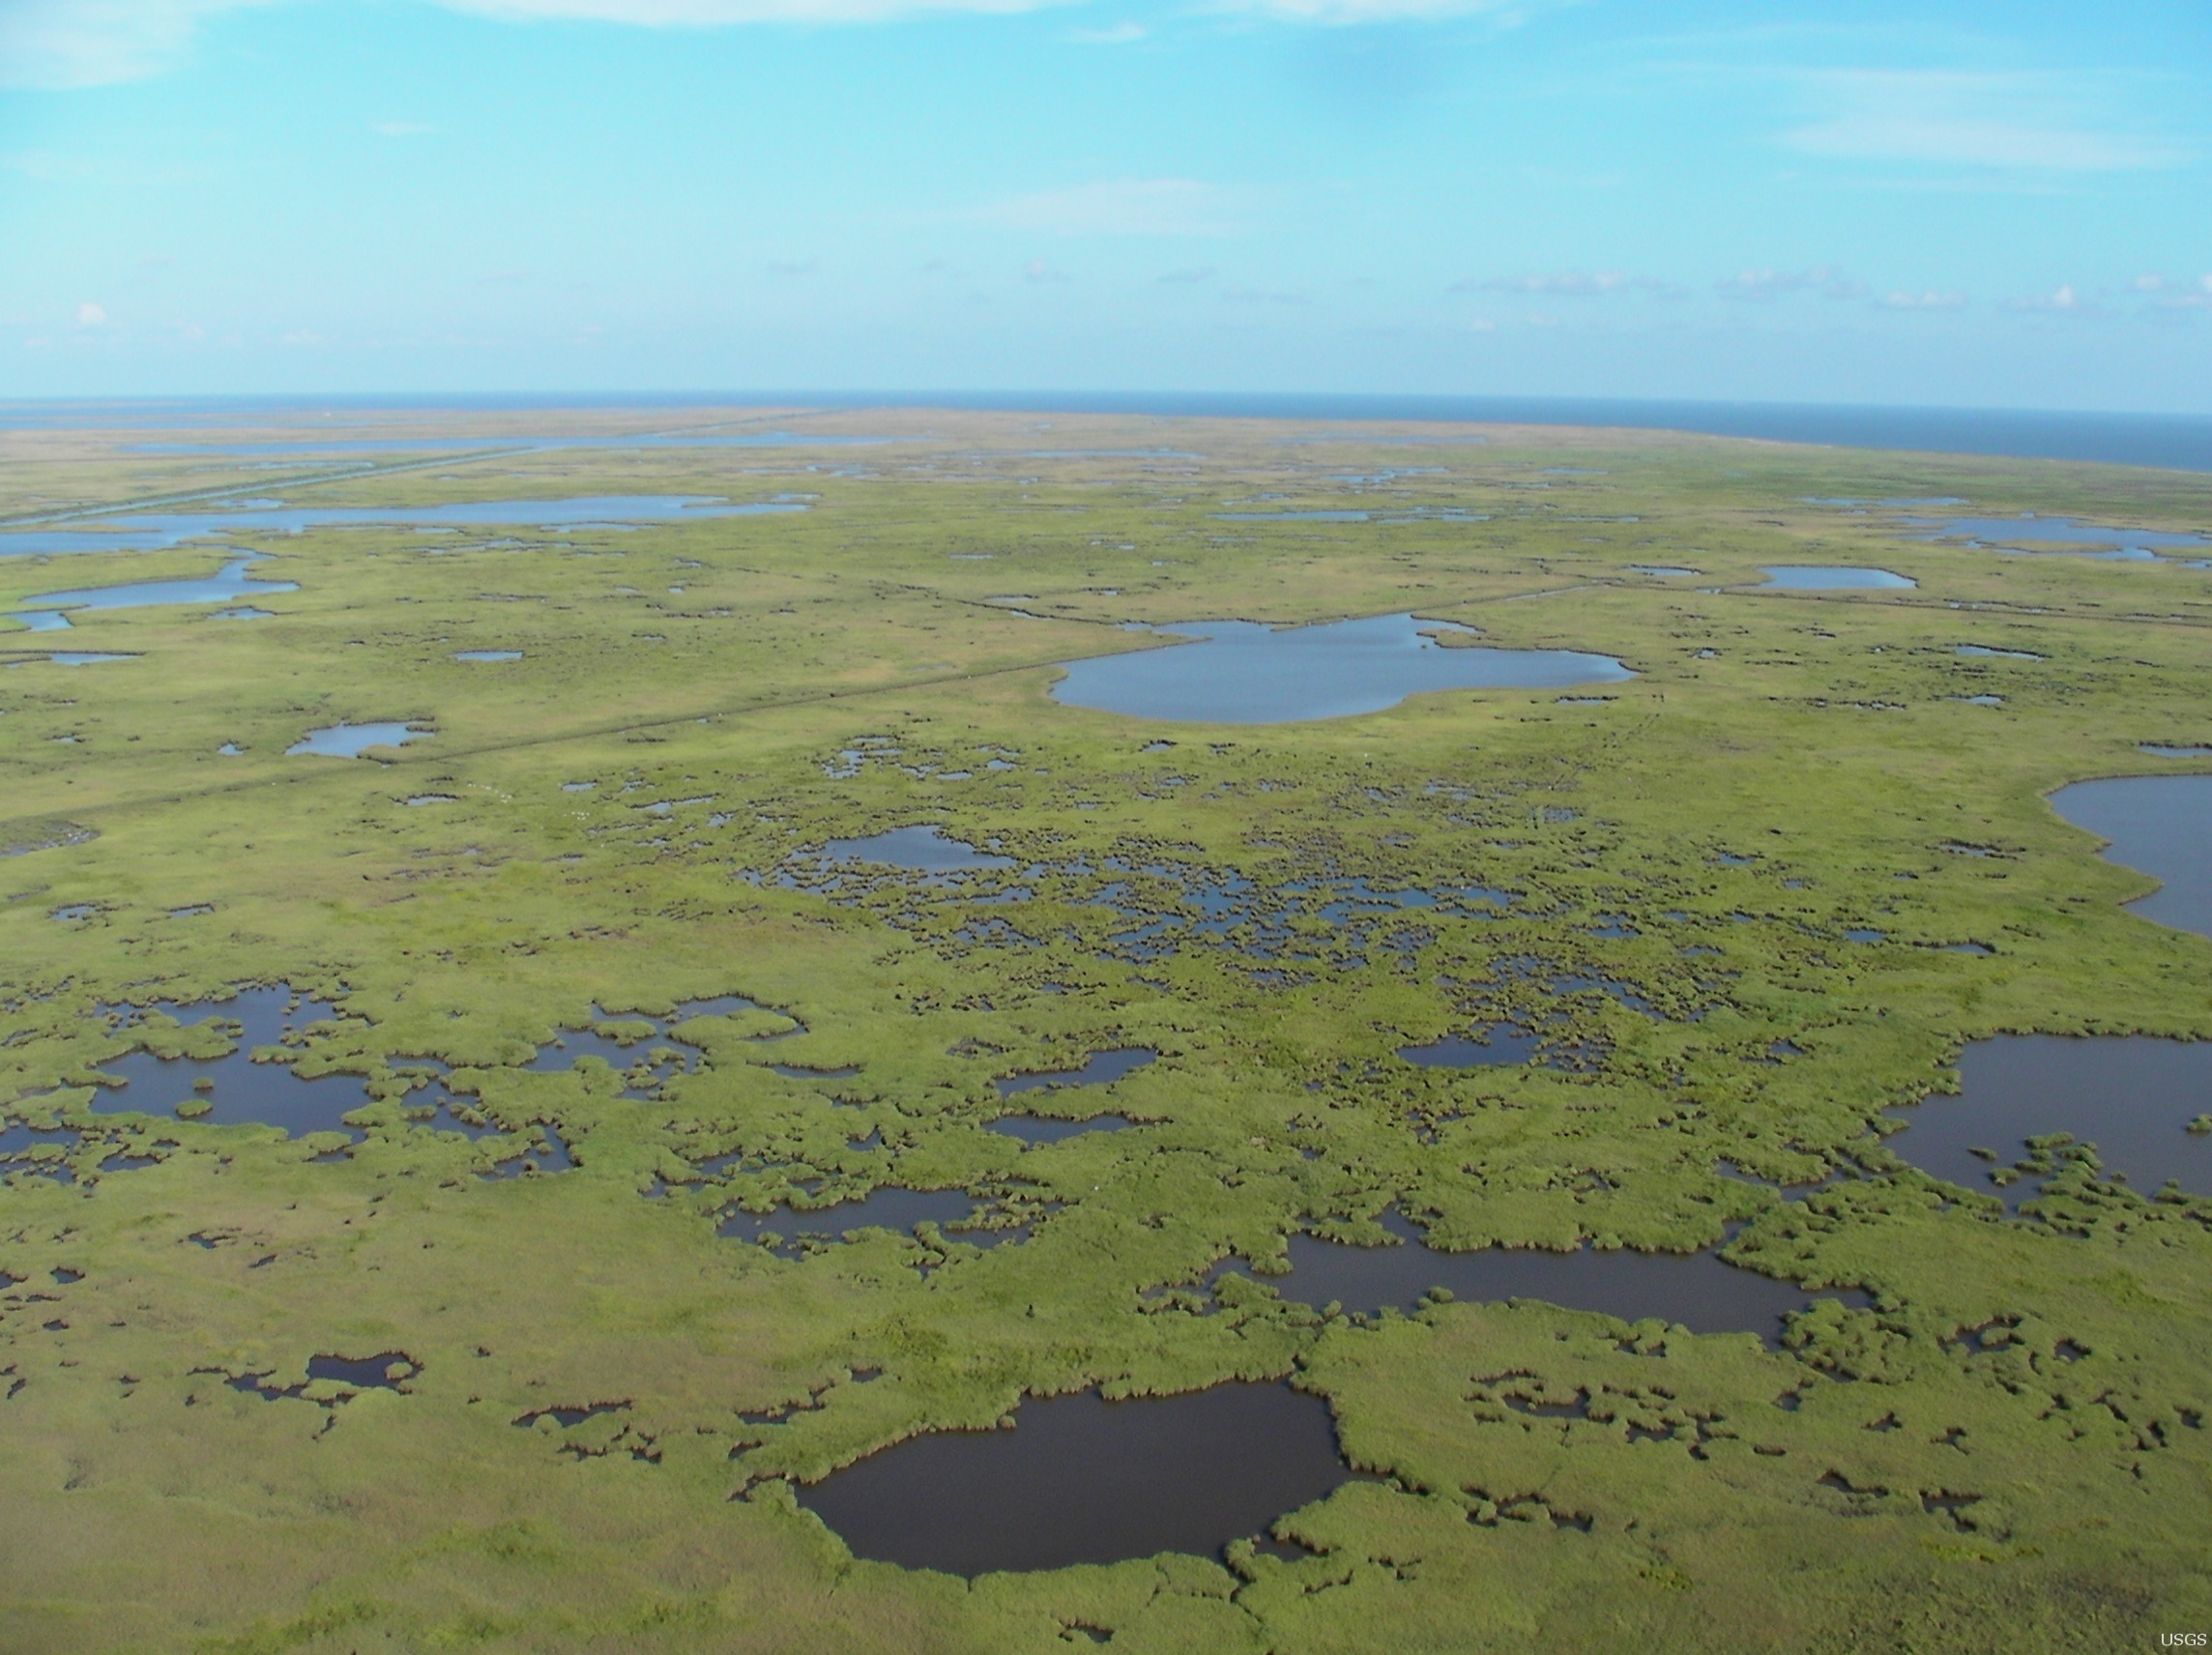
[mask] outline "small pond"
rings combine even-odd
[[[1000,868],[1015,866],[1013,859],[981,852],[967,842],[946,836],[939,826],[923,825],[898,828],[866,837],[828,840],[821,858],[826,863],[859,861],[930,872],[974,868]]]
[[[1132,1047],[1097,1052],[1077,1069],[1033,1072],[999,1078],[993,1083],[1002,1097],[1029,1090],[1072,1086],[1108,1085],[1156,1060],[1158,1053],[1150,1048]]]
[[[1529,1061],[1537,1054],[1541,1038],[1536,1033],[1513,1024],[1496,1024],[1468,1036],[1446,1035],[1426,1043],[1398,1047],[1396,1055],[1403,1060],[1423,1067],[1462,1068],[1515,1065]]]
[[[1231,1383],[1178,1396],[1108,1402],[1096,1391],[1022,1402],[1008,1430],[925,1435],[887,1448],[797,1492],[800,1502],[822,1519],[859,1557],[962,1576],[1109,1563],[1175,1552],[1216,1557],[1232,1540],[1265,1536],[1277,1520],[1326,1495],[1354,1475],[1339,1454],[1328,1406],[1283,1383]]]
[[[1770,577],[1769,584],[1774,589],[1811,591],[1882,589],[1911,589],[1918,584],[1912,579],[1882,568],[1848,566],[1762,566],[1762,571]]]
[[[1393,708],[1412,694],[1454,688],[1553,688],[1627,680],[1634,674],[1614,657],[1574,652],[1441,646],[1433,634],[1470,629],[1402,613],[1285,629],[1240,620],[1180,624],[1155,630],[1199,640],[1148,651],[1070,661],[1050,693],[1062,704],[1154,719],[1259,724],[1351,716]]]
[[[306,1081],[287,1063],[255,1063],[250,1060],[254,1048],[279,1045],[310,1025],[335,1017],[334,1005],[278,986],[244,990],[229,1001],[189,1004],[163,1002],[153,1007],[189,1026],[213,1017],[241,1023],[245,1031],[231,1054],[212,1060],[163,1060],[142,1050],[100,1065],[98,1070],[126,1082],[125,1087],[96,1091],[92,1106],[96,1112],[165,1115],[195,1098],[211,1106],[199,1119],[214,1125],[255,1123],[277,1126],[293,1137],[332,1130],[359,1139],[364,1134],[345,1125],[342,1117],[372,1103],[364,1076],[340,1073]],[[212,1082],[212,1091],[195,1089],[201,1080]]]
[[[1371,1247],[1353,1246],[1299,1233],[1289,1237],[1290,1275],[1255,1277],[1275,1287],[1284,1298],[1320,1307],[1336,1300],[1349,1312],[1374,1314],[1388,1306],[1411,1312],[1430,1289],[1445,1288],[1458,1299],[1484,1303],[1526,1297],[1635,1321],[1653,1317],[1703,1333],[1752,1332],[1778,1349],[1786,1317],[1825,1296],[1863,1306],[1867,1295],[1854,1292],[1815,1292],[1725,1263],[1713,1250],[1684,1255],[1579,1247],[1576,1251],[1495,1247],[1457,1254],[1430,1247],[1417,1228],[1393,1209],[1381,1220],[1400,1244]],[[1220,1269],[1244,1269],[1235,1261]]]
[[[2159,878],[2161,888],[2129,904],[2131,910],[2158,923],[2212,936],[2212,775],[2169,775],[2108,778],[2073,784],[2051,795],[2052,805],[2064,820],[2110,842],[2099,854],[2107,860]]]
[[[394,746],[432,738],[437,732],[403,722],[384,722],[352,724],[342,723],[308,732],[303,739],[286,749],[287,755],[311,755],[359,758],[371,746]]]
[[[2151,1195],[2171,1176],[2193,1195],[2212,1195],[2212,1134],[2189,1132],[2189,1123],[2212,1111],[2212,1042],[2185,1042],[2142,1036],[2008,1035],[1971,1043],[1961,1058],[1962,1092],[1956,1096],[1933,1095],[1913,1106],[1884,1112],[1908,1126],[1886,1141],[1891,1149],[1925,1172],[1970,1189],[1999,1194],[2015,1208],[2041,1189],[2033,1175],[2000,1186],[1992,1176],[2027,1158],[2027,1138],[2064,1132],[2094,1146],[2105,1172],[2122,1174],[2138,1194]]]

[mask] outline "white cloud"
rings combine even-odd
[[[1286,20],[1332,25],[1355,25],[1407,20],[1432,20],[1487,15],[1504,26],[1519,25],[1535,10],[1548,10],[1573,0],[1216,0],[1219,10],[1257,13]]]
[[[274,0],[0,0],[0,87],[68,91],[147,78],[173,67],[189,50],[200,22],[217,14],[270,3]]]
[[[1033,283],[1060,283],[1071,279],[1067,273],[1052,266],[1042,259],[1031,259],[1023,269],[1024,278]]]
[[[1831,299],[1851,299],[1863,296],[1864,286],[1832,267],[1819,266],[1799,271],[1780,271],[1772,269],[1747,270],[1714,283],[1716,292],[1727,298],[1762,302],[1797,292],[1817,292]]]
[[[371,124],[371,131],[383,136],[399,137],[425,135],[434,132],[437,129],[425,123],[403,121],[385,121]]]
[[[1969,303],[1963,294],[1928,290],[1917,293],[1906,290],[1895,290],[1886,295],[1878,302],[1883,307],[1892,309],[1939,311],[1962,309]]]
[[[804,23],[827,24],[879,21],[932,12],[955,12],[1005,15],[1039,10],[1067,0],[437,0],[451,9],[501,18],[593,20],[652,27],[707,27],[760,23]]]
[[[2081,299],[2071,284],[2064,284],[2049,293],[2015,299],[2008,302],[2007,307],[2015,310],[2059,314],[2084,313],[2094,308]]]
[[[2100,172],[2163,166],[2187,159],[2182,150],[2118,130],[2080,106],[2085,88],[2052,75],[1912,71],[1835,71],[1808,77],[1816,94],[1833,113],[1786,133],[1785,142],[1802,152],[1830,158],[2054,172]]]
[[[1150,31],[1144,26],[1132,20],[1124,20],[1109,27],[1096,29],[1077,29],[1068,38],[1077,44],[1109,45],[1131,44],[1149,38]]]
[[[107,325],[109,318],[103,306],[98,303],[86,302],[78,305],[75,313],[77,326],[81,328],[98,328]]]
[[[1023,229],[1043,230],[1069,236],[1109,235],[1207,236],[1233,233],[1237,228],[1226,190],[1188,179],[1124,179],[1024,195],[989,205],[970,217]]]
[[[1158,278],[1161,283],[1177,285],[1195,285],[1210,279],[1216,273],[1214,267],[1190,267],[1163,273]]]
[[[1625,289],[1631,285],[1631,278],[1623,272],[1557,272],[1514,276],[1465,280],[1452,284],[1450,292],[1487,291],[1571,297],[1596,297]]]

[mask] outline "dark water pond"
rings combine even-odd
[[[1911,1107],[1884,1112],[1909,1126],[1886,1142],[1899,1155],[1932,1175],[1984,1193],[1998,1193],[2014,1207],[2038,1193],[2042,1180],[2032,1176],[2002,1185],[1992,1177],[2027,1157],[2027,1138],[2064,1132],[2094,1146],[2107,1174],[2120,1173],[2138,1193],[2151,1195],[2170,1177],[2192,1194],[2212,1195],[2212,1133],[2191,1133],[2189,1123],[2212,1111],[2212,1042],[2191,1043],[2141,1036],[2079,1038],[2046,1035],[2008,1035],[1970,1044],[1961,1058],[1962,1094],[1932,1096]]]
[[[0,533],[0,556],[62,554],[88,551],[164,549],[202,537],[261,533],[298,534],[311,529],[335,526],[509,526],[546,528],[576,527],[804,511],[805,502],[782,500],[738,504],[711,497],[640,495],[458,503],[426,507],[295,508],[274,501],[238,501],[206,511],[130,513]]]
[[[1117,1114],[1105,1114],[1081,1119],[1067,1119],[1031,1116],[1006,1116],[990,1122],[987,1129],[1033,1145],[1056,1143],[1072,1137],[1093,1132],[1122,1130],[1133,1124],[1127,1118]]]
[[[1153,1049],[1133,1047],[1109,1050],[1092,1055],[1081,1067],[1068,1070],[1034,1072],[1000,1078],[993,1083],[1002,1097],[1029,1090],[1062,1087],[1110,1084],[1156,1060],[1158,1054]]]
[[[1537,1034],[1512,1024],[1498,1024],[1478,1032],[1475,1037],[1449,1035],[1419,1045],[1398,1047],[1397,1057],[1417,1066],[1455,1068],[1520,1064],[1530,1060],[1537,1053],[1540,1041]]]
[[[1635,675],[1614,657],[1581,653],[1441,646],[1431,633],[1468,631],[1453,624],[1420,621],[1408,612],[1287,629],[1238,620],[1179,624],[1155,630],[1201,640],[1150,651],[1071,661],[1051,694],[1064,704],[1146,718],[1228,723],[1272,723],[1356,715],[1388,709],[1414,693],[1456,688],[1561,688],[1583,683],[1621,682]]]
[[[2135,912],[2161,924],[2212,936],[2212,776],[2173,775],[2110,778],[2073,784],[2051,795],[2052,805],[2064,820],[2110,842],[2100,854],[2110,861],[2151,875],[2162,881],[2162,888],[2128,905]]]
[[[1771,587],[1787,590],[1906,589],[1915,587],[1917,583],[1911,579],[1881,568],[1846,566],[1765,566],[1761,571],[1769,576]]]
[[[1413,1224],[1392,1210],[1382,1217],[1384,1228],[1401,1239],[1398,1246],[1359,1247],[1300,1234],[1288,1237],[1291,1275],[1261,1277],[1288,1299],[1320,1307],[1336,1300],[1348,1311],[1374,1314],[1388,1306],[1411,1312],[1430,1290],[1441,1287],[1456,1298],[1479,1303],[1525,1297],[1634,1321],[1655,1317],[1701,1333],[1752,1332],[1778,1349],[1786,1318],[1823,1296],[1864,1306],[1867,1295],[1855,1291],[1816,1292],[1723,1262],[1714,1251],[1675,1254],[1581,1248],[1572,1252],[1502,1247],[1456,1253],[1431,1248]]]
[[[242,558],[226,564],[217,575],[196,579],[148,582],[39,594],[19,600],[25,608],[36,611],[101,610],[160,605],[219,604],[249,596],[277,595],[297,591],[297,583],[252,579],[247,573],[261,559]]]
[[[866,837],[829,840],[824,847],[823,862],[860,861],[929,872],[975,868],[1000,868],[1015,866],[1013,859],[981,852],[967,842],[948,837],[938,825],[917,825],[898,828]]]
[[[243,1024],[244,1033],[230,1055],[206,1062],[189,1059],[164,1060],[140,1051],[101,1065],[100,1071],[129,1083],[120,1089],[102,1089],[91,1104],[98,1113],[167,1114],[189,1099],[202,1098],[211,1108],[200,1119],[216,1125],[257,1123],[276,1126],[295,1137],[325,1131],[343,1132],[358,1140],[364,1134],[344,1124],[343,1117],[373,1102],[364,1077],[343,1073],[306,1081],[287,1063],[254,1063],[249,1056],[256,1047],[279,1045],[310,1025],[335,1016],[334,1005],[279,987],[245,989],[230,1001],[189,1005],[165,1002],[153,1007],[189,1026],[215,1016]],[[194,1089],[201,1079],[212,1083],[212,1090]]]
[[[1216,1556],[1234,1539],[1264,1536],[1276,1520],[1324,1496],[1354,1475],[1339,1452],[1327,1405],[1280,1383],[1232,1383],[1179,1396],[1108,1402],[1096,1391],[1021,1403],[1010,1430],[927,1435],[891,1446],[796,1493],[859,1557],[963,1576],[1117,1562],[1173,1552]]]

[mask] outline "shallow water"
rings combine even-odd
[[[0,533],[0,555],[50,555],[93,551],[162,549],[206,537],[275,533],[293,534],[332,526],[432,527],[445,525],[565,528],[793,512],[809,509],[804,501],[778,500],[735,504],[713,497],[640,495],[456,503],[436,506],[348,508],[287,507],[278,502],[237,502],[201,511],[127,513]]]
[[[2110,842],[2098,854],[2109,861],[2154,876],[2162,882],[2161,888],[2127,905],[2134,912],[2158,923],[2212,936],[2212,775],[2172,775],[2109,778],[2073,784],[2051,795],[2052,805],[2065,821]]]
[[[1778,1349],[1785,1317],[1824,1296],[1863,1305],[1867,1296],[1855,1292],[1812,1292],[1726,1263],[1710,1250],[1688,1255],[1583,1248],[1572,1252],[1500,1247],[1455,1253],[1428,1247],[1419,1230],[1393,1209],[1382,1216],[1383,1227],[1401,1238],[1397,1246],[1358,1247],[1299,1234],[1288,1237],[1291,1275],[1256,1277],[1275,1287],[1284,1298],[1320,1307],[1336,1300],[1348,1311],[1374,1314],[1388,1306],[1411,1312],[1429,1290],[1441,1287],[1463,1301],[1492,1302],[1520,1296],[1636,1321],[1655,1317],[1701,1333],[1752,1332]]]
[[[967,842],[947,837],[937,825],[906,826],[863,838],[832,839],[826,842],[822,859],[826,862],[850,861],[870,862],[920,871],[935,872],[968,868],[1000,868],[1015,866],[1013,859],[981,852]]]
[[[249,1056],[256,1047],[281,1045],[287,1036],[336,1015],[334,1005],[311,998],[296,999],[287,987],[246,989],[229,1001],[182,1005],[167,1002],[155,1007],[190,1026],[214,1017],[242,1023],[245,1032],[230,1055],[207,1062],[189,1059],[163,1060],[142,1051],[99,1065],[99,1071],[128,1082],[124,1088],[98,1090],[91,1105],[97,1113],[167,1115],[191,1098],[204,1098],[212,1108],[200,1120],[215,1125],[256,1123],[277,1126],[293,1137],[333,1130],[359,1139],[364,1134],[344,1124],[342,1117],[372,1103],[364,1076],[337,1073],[313,1080],[303,1079],[287,1063],[254,1063]],[[211,1091],[194,1090],[194,1083],[203,1078],[213,1083]]]
[[[1153,1049],[1133,1047],[1100,1051],[1076,1069],[1027,1073],[996,1079],[994,1085],[1002,1097],[1029,1090],[1062,1087],[1111,1084],[1154,1061],[1159,1054]]]
[[[410,741],[431,739],[435,731],[418,729],[402,721],[353,725],[344,723],[310,731],[301,740],[286,748],[287,755],[311,755],[358,758],[370,746],[398,746]]]
[[[473,663],[496,663],[523,659],[523,652],[508,650],[458,651],[451,657],[457,661]]]
[[[885,1449],[797,1492],[800,1502],[820,1517],[859,1557],[964,1576],[1115,1562],[1171,1552],[1215,1556],[1234,1539],[1262,1536],[1276,1520],[1325,1495],[1354,1475],[1339,1454],[1327,1405],[1280,1383],[1231,1383],[1178,1396],[1108,1402],[1096,1391],[1020,1403],[1012,1430],[925,1435]]]
[[[226,564],[217,575],[195,579],[149,582],[39,594],[19,600],[22,604],[37,610],[104,610],[145,606],[226,603],[244,597],[276,595],[298,591],[297,583],[252,579],[247,572],[263,559],[242,558]]]
[[[1786,590],[1808,590],[1908,589],[1916,587],[1916,581],[1885,569],[1851,566],[1762,566],[1762,572],[1770,576],[1770,587]]]
[[[2212,1042],[2184,1042],[2142,1036],[2008,1035],[1970,1044],[1961,1058],[1962,1094],[1933,1095],[1916,1105],[1883,1112],[1909,1126],[1885,1142],[1894,1151],[1924,1171],[1972,1189],[2001,1195],[2012,1207],[2036,1194],[2041,1181],[2030,1176],[2001,1188],[1990,1176],[2025,1158],[2027,1138],[2063,1131],[2093,1145],[2107,1173],[2124,1174],[2131,1187],[2147,1197],[2171,1176],[2192,1194],[2212,1195],[2212,1134],[2191,1134],[2188,1123],[2212,1110]],[[1994,1160],[1972,1153],[1977,1149],[1994,1152]]]
[[[2121,554],[2154,555],[2158,549],[2212,549],[2212,540],[2191,534],[2097,525],[2060,517],[2008,517],[1907,518],[1913,527],[1934,531],[1923,537],[1934,539],[1968,539],[1995,544],[2014,542],[2049,547],[2112,548]]]
[[[1636,572],[1657,577],[1689,576],[1699,574],[1701,570],[1685,566],[1668,566],[1636,565],[1629,566]]]
[[[1451,688],[1555,688],[1625,680],[1635,675],[1613,657],[1564,651],[1519,651],[1479,647],[1443,648],[1429,633],[1467,628],[1398,614],[1282,629],[1240,620],[1178,624],[1155,631],[1200,640],[1148,651],[1070,661],[1050,693],[1062,704],[1148,718],[1230,723],[1271,723],[1355,715],[1388,709],[1415,693]]]
[[[48,655],[46,659],[53,664],[72,667],[131,660],[139,658],[136,654],[108,653],[58,652]]]

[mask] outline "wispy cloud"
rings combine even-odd
[[[1908,290],[1893,290],[1877,302],[1881,307],[1900,310],[1947,311],[1965,308],[1969,302],[1964,294],[1928,290],[1915,293]]]
[[[1022,274],[1025,279],[1033,283],[1046,284],[1066,282],[1073,279],[1067,272],[1053,266],[1043,259],[1032,259],[1023,268]]]
[[[0,0],[0,86],[24,89],[70,90],[122,83],[150,77],[170,69],[188,53],[199,25],[214,15],[270,3],[274,0]]]
[[[1571,271],[1467,279],[1451,284],[1451,292],[1494,292],[1564,297],[1596,297],[1629,289],[1632,279],[1623,272],[1583,272]]]
[[[425,123],[406,121],[384,121],[371,124],[371,131],[380,135],[391,137],[407,137],[424,135],[434,132],[436,129]]]
[[[1769,301],[1790,294],[1812,292],[1833,299],[1850,299],[1864,296],[1865,287],[1832,267],[1819,266],[1793,271],[1763,269],[1746,270],[1713,283],[1716,292],[1725,298],[1756,302]]]
[[[2160,167],[2188,159],[2185,150],[2125,129],[2081,83],[2046,73],[1843,70],[1813,73],[1803,76],[1816,100],[1828,105],[1829,114],[1786,132],[1785,143],[1803,153],[1830,158],[2052,172],[2100,172]]]
[[[1216,9],[1258,14],[1288,20],[1327,25],[1356,25],[1395,21],[1487,16],[1501,26],[1518,26],[1539,11],[1555,10],[1575,0],[1216,0]]]
[[[1210,236],[1230,234],[1239,228],[1230,193],[1216,187],[1189,179],[1122,179],[1027,194],[993,203],[966,217],[1027,230],[1043,230],[1066,236]]]
[[[2080,296],[2072,284],[2064,284],[2050,292],[2012,299],[2006,302],[2006,307],[2018,311],[2055,314],[2083,314],[2091,312],[2095,307]]]
[[[1157,278],[1161,283],[1175,285],[1195,285],[1210,279],[1216,273],[1213,267],[1188,267],[1164,273]]]
[[[1108,27],[1093,29],[1078,29],[1071,32],[1069,39],[1078,44],[1108,45],[1132,44],[1147,39],[1150,33],[1145,26],[1132,20],[1124,20]]]

